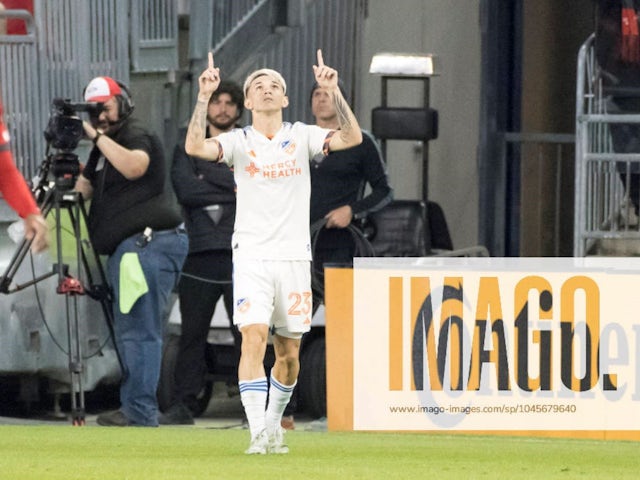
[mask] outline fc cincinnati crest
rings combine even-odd
[[[288,154],[292,154],[296,149],[296,144],[289,140],[287,140],[282,142],[280,146],[283,151]]]
[[[243,313],[247,311],[250,307],[250,303],[248,298],[242,298],[238,300],[237,299],[236,305],[237,311],[241,313]]]

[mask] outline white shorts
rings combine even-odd
[[[299,338],[310,329],[312,313],[311,268],[310,262],[305,260],[290,261],[243,259],[234,261],[233,283],[234,301],[234,322],[240,330],[244,325],[261,324],[268,325],[273,333],[290,338]]]

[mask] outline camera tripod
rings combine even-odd
[[[59,277],[56,292],[65,296],[65,302],[68,366],[70,375],[71,405],[71,420],[73,425],[80,426],[85,425],[85,402],[82,376],[84,368],[79,328],[78,307],[78,296],[85,295],[100,302],[110,335],[113,340],[113,316],[111,304],[111,294],[100,257],[91,246],[82,240],[81,230],[82,220],[86,226],[87,214],[81,193],[72,190],[77,174],[73,168],[71,172],[59,172],[61,165],[72,164],[74,155],[70,153],[47,157],[41,169],[40,178],[32,190],[45,219],[52,211],[55,217],[55,229],[57,252],[57,261],[51,271],[19,285],[12,285],[13,278],[30,248],[32,240],[24,239],[15,252],[5,272],[0,279],[0,292],[7,294],[14,293],[55,275]],[[70,220],[75,243],[77,263],[75,271],[79,277],[83,272],[87,278],[84,283],[70,274],[69,265],[63,263],[61,215],[63,211],[67,212]],[[93,268],[99,276],[99,283],[94,283],[94,277],[87,253],[89,249],[93,254]],[[53,161],[55,181],[48,180]],[[114,347],[121,369],[122,363],[114,341]],[[59,165],[54,165],[59,160]]]

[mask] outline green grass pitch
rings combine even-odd
[[[296,479],[531,479],[636,479],[640,474],[640,446],[638,442],[410,433],[321,432],[293,431],[286,435],[291,451],[289,455],[245,456],[249,434],[247,430],[206,429],[197,427],[119,428],[56,426],[0,426],[0,478],[9,480],[32,479],[90,480],[235,479],[269,478]]]

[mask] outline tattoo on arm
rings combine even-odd
[[[188,137],[187,140],[190,144],[198,144],[204,142],[206,135],[206,115],[207,103],[202,101],[198,101],[194,109],[187,132]]]
[[[344,98],[339,94],[334,94],[333,98],[334,104],[337,114],[337,118],[339,125],[339,134],[344,141],[348,141],[352,133],[355,118],[349,106]]]

